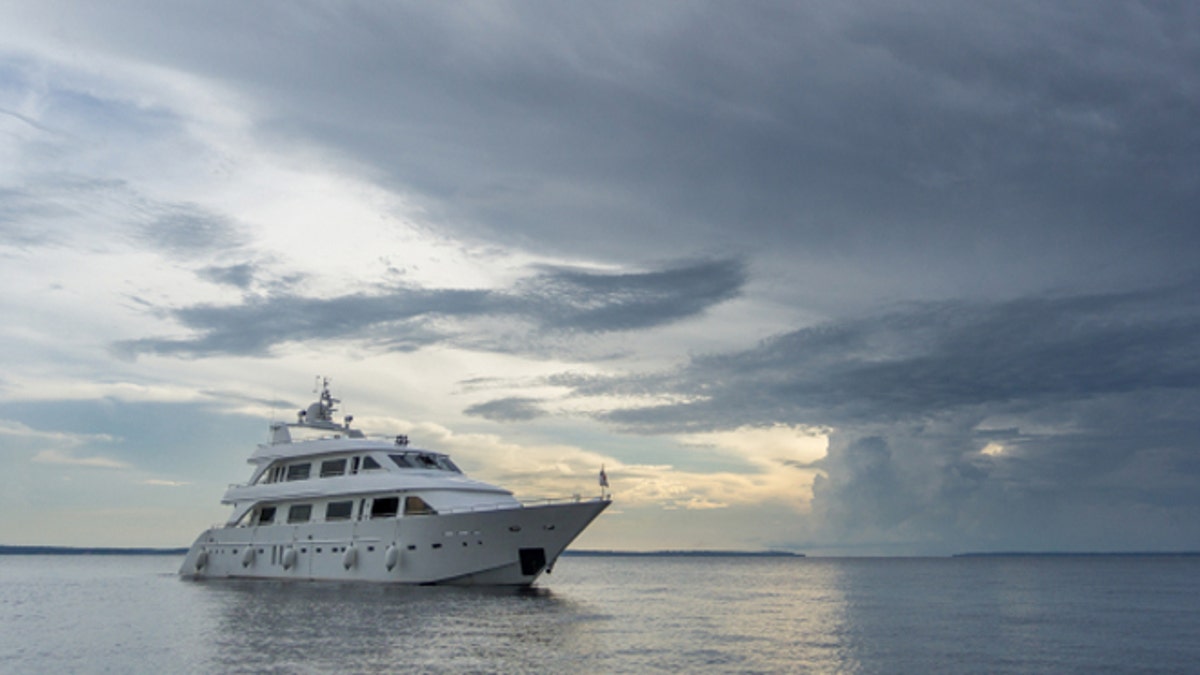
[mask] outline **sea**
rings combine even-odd
[[[318,582],[188,581],[176,577],[181,555],[0,555],[0,673],[1200,673],[1200,556],[1034,556],[943,558],[565,557],[531,589],[411,587]]]

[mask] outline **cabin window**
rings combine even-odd
[[[276,512],[276,507],[272,506],[265,506],[260,508],[256,523],[262,525],[273,523]]]
[[[371,518],[384,518],[395,517],[398,511],[399,501],[399,497],[388,497],[384,498],[377,498],[373,500],[371,511]]]
[[[457,473],[461,473],[461,471],[447,456],[438,456],[436,459],[439,467],[445,470]]]
[[[416,496],[409,496],[405,498],[405,504],[404,511],[405,515],[436,515],[437,511],[421,498]]]
[[[288,466],[286,480],[289,481],[304,480],[308,479],[310,474],[311,464],[305,463],[303,464],[296,464]]]
[[[380,464],[371,456],[363,456],[362,466],[361,464],[363,470],[378,469],[382,468]]]
[[[325,518],[326,521],[347,520],[351,517],[353,505],[353,501],[342,501],[338,502],[329,502],[326,507]]]
[[[343,459],[329,460],[322,462],[320,472],[322,478],[334,476],[340,476],[345,473],[346,459],[342,458]]]
[[[287,522],[291,523],[308,522],[311,516],[312,504],[297,504],[289,507]]]
[[[401,454],[390,454],[389,456],[398,467],[403,469],[410,468],[415,468],[415,466],[408,456]]]

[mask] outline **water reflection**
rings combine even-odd
[[[182,582],[174,574],[178,559],[17,557],[0,559],[0,668],[6,672],[633,672],[1072,672],[1121,671],[1191,672],[1200,655],[1200,558],[1150,558],[971,560],[952,559],[626,559],[574,558],[562,562],[544,586],[531,591],[296,582]]]
[[[439,670],[491,670],[502,664],[505,670],[528,670],[561,659],[554,653],[558,645],[571,639],[573,623],[555,619],[573,613],[572,604],[543,589],[527,590],[390,586],[357,584],[224,581],[198,584],[220,608],[220,630],[212,634],[214,667],[225,672],[304,671],[384,671],[404,668],[428,672]]]

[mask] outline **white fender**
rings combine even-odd
[[[196,571],[202,570],[206,565],[208,561],[208,554],[206,550],[201,550],[197,556],[194,564]]]
[[[284,552],[282,558],[282,562],[284,569],[291,569],[296,564],[297,556],[297,550],[293,547],[289,547]]]
[[[399,550],[395,544],[391,544],[385,551],[385,564],[388,571],[390,571],[396,567],[399,561]]]
[[[352,546],[347,548],[343,557],[343,565],[346,570],[348,570],[355,566],[357,559],[357,547]]]
[[[256,553],[255,548],[251,547],[247,548],[242,558],[242,565],[244,568],[248,567],[254,563],[256,557]]]

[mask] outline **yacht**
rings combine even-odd
[[[351,427],[352,416],[339,423],[332,417],[340,400],[331,397],[327,378],[321,382],[319,400],[298,414],[297,422],[270,424],[270,442],[259,445],[248,460],[254,469],[247,483],[231,485],[221,501],[233,507],[228,520],[199,534],[180,567],[180,575],[190,579],[237,578],[358,581],[419,584],[500,585],[527,586],[552,569],[559,555],[612,501],[602,472],[600,497],[518,501],[509,490],[467,477],[446,454],[413,447],[406,436],[372,438]]]

